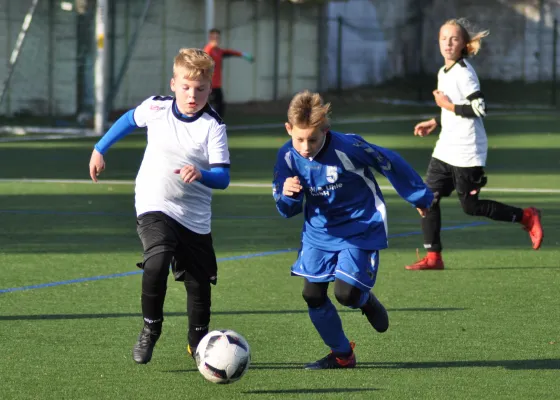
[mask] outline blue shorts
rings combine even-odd
[[[305,277],[309,282],[331,282],[338,278],[360,289],[369,291],[374,285],[376,280],[379,262],[379,250],[364,250],[355,248],[351,248],[333,252],[317,249],[304,244],[298,254],[298,258],[292,267],[291,271],[292,275]]]

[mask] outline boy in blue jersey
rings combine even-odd
[[[351,308],[360,308],[376,331],[385,332],[389,327],[388,312],[371,291],[375,283],[379,261],[379,250],[387,248],[387,214],[384,199],[370,167],[386,177],[400,196],[417,208],[423,217],[433,201],[433,195],[416,172],[395,152],[368,143],[359,135],[338,133],[329,129],[330,104],[325,104],[319,94],[305,91],[296,95],[290,103],[286,129],[291,138],[279,151],[274,171],[273,194],[279,213],[287,219],[304,211],[304,223],[301,248],[297,259],[292,268],[292,275],[304,277],[303,297],[307,304],[310,318],[324,342],[332,350],[326,357],[307,365],[305,369],[351,368],[355,366],[354,343],[347,339],[336,309],[327,296],[328,283],[334,281],[334,293],[338,303]]]

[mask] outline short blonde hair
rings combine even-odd
[[[324,104],[323,99],[319,93],[313,93],[307,90],[306,90],[295,95],[291,101],[288,110],[288,121],[292,126],[296,126],[300,128],[308,128],[313,127],[328,128],[330,125],[330,115],[331,107],[330,103]]]
[[[462,53],[466,57],[473,56],[477,54],[481,47],[481,42],[483,38],[489,35],[489,30],[484,30],[476,32],[473,28],[471,23],[467,19],[463,18],[457,19],[451,19],[445,22],[443,25],[450,25],[459,27],[464,40],[466,44],[466,46]]]
[[[173,69],[173,75],[176,76],[178,69],[184,69],[186,72],[185,78],[191,80],[211,80],[214,72],[214,68],[215,64],[212,58],[207,53],[200,49],[194,48],[182,48],[176,56],[174,60]]]

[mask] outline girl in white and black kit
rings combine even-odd
[[[479,51],[482,39],[488,35],[488,30],[471,34],[467,20],[461,19],[452,19],[443,24],[439,33],[440,50],[446,64],[438,72],[438,87],[433,93],[436,103],[441,109],[441,119],[435,118],[418,123],[415,127],[414,134],[418,136],[427,136],[440,126],[441,132],[428,167],[426,182],[435,195],[431,209],[422,220],[422,228],[424,236],[424,246],[428,252],[426,257],[405,268],[411,270],[443,269],[442,246],[440,238],[441,222],[440,200],[456,190],[465,213],[474,216],[481,216],[500,221],[520,223],[529,234],[535,251],[540,248],[543,238],[543,232],[540,219],[540,212],[532,207],[523,209],[490,200],[479,200],[480,189],[488,182],[484,170],[487,155],[488,145],[483,119],[486,115],[485,101],[476,72],[466,58],[475,55]]]

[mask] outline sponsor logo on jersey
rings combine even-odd
[[[338,170],[337,166],[327,166],[326,169],[326,178],[329,183],[334,183],[337,181],[338,177]]]
[[[310,187],[309,190],[310,195],[315,196],[321,196],[326,197],[330,196],[332,192],[342,187],[344,185],[341,183],[334,183],[336,184],[325,185],[327,186]]]

